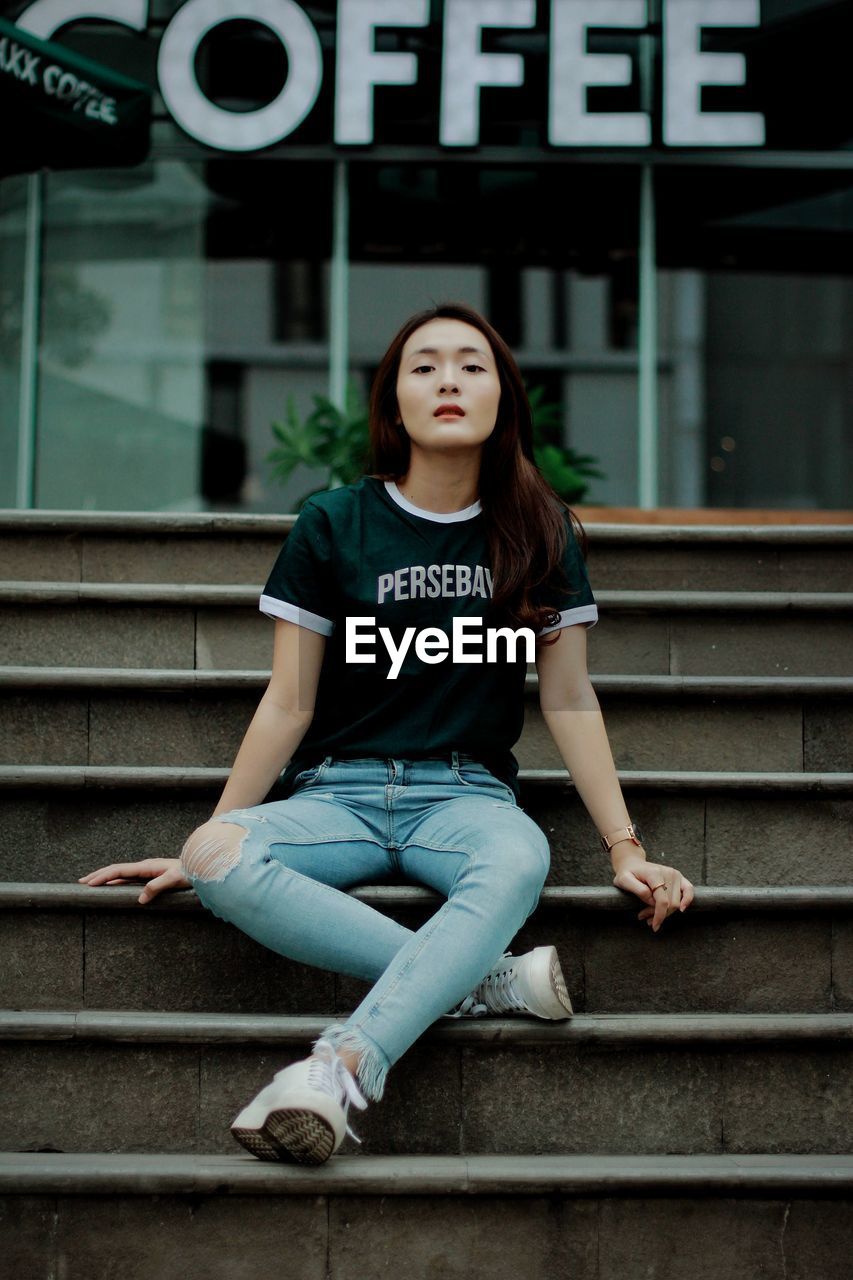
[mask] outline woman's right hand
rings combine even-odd
[[[179,859],[150,858],[141,861],[130,863],[114,864],[98,869],[79,878],[78,882],[89,886],[123,884],[142,877],[148,881],[138,899],[139,904],[145,904],[165,890],[190,888],[191,884],[182,873]]]

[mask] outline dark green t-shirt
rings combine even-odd
[[[487,657],[486,630],[501,625],[517,629],[509,620],[485,615],[492,594],[487,540],[480,503],[447,515],[425,511],[407,501],[393,483],[365,476],[359,482],[315,495],[305,504],[276,561],[261,598],[260,609],[269,617],[286,619],[328,636],[312,723],[282,778],[286,786],[299,772],[329,755],[346,758],[371,757],[421,758],[461,751],[482,762],[517,793],[517,763],[511,749],[522,733],[527,662],[523,642],[513,652],[499,638],[494,646],[497,661],[453,662],[454,619],[480,619],[466,625],[465,654]],[[575,624],[593,625],[598,615],[577,542],[570,532],[562,567],[567,582],[540,596],[561,618],[538,634]],[[347,619],[362,618],[356,661],[346,662]],[[443,650],[438,636],[417,650],[419,631],[435,627],[447,637],[448,651],[442,661],[426,661]],[[407,628],[414,628],[406,654],[395,663],[378,629],[385,628],[398,651]]]

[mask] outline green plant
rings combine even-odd
[[[273,422],[270,427],[279,444],[267,456],[275,477],[284,483],[299,464],[326,472],[326,481],[303,495],[295,505],[298,511],[314,493],[340,485],[352,483],[362,475],[367,465],[369,447],[367,406],[357,385],[351,382],[347,388],[345,408],[341,410],[324,395],[313,395],[314,409],[303,419],[298,412],[292,396],[288,400],[284,420]]]
[[[528,390],[528,398],[532,409],[533,421],[534,455],[537,465],[550,485],[565,502],[579,502],[588,492],[590,479],[604,479],[604,473],[597,467],[598,460],[592,455],[579,454],[561,443],[562,429],[562,411],[559,403],[545,401],[545,387],[538,386]]]
[[[299,464],[327,473],[325,482],[303,495],[296,504],[297,512],[313,493],[356,481],[367,467],[369,450],[367,405],[358,386],[350,382],[343,411],[322,395],[313,395],[314,409],[303,420],[291,396],[288,400],[284,420],[273,422],[270,426],[278,444],[267,456],[275,477],[284,483]],[[562,413],[559,403],[545,401],[545,387],[539,386],[527,391],[533,415],[534,457],[544,476],[561,498],[568,502],[577,502],[587,494],[590,479],[603,477],[594,457],[577,453],[561,443]]]

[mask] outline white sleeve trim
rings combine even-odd
[[[580,606],[560,612],[560,619],[558,623],[540,630],[537,634],[541,636],[566,627],[578,624],[584,624],[589,628],[598,622],[598,609],[595,603],[587,605]]]
[[[262,613],[271,618],[279,618],[289,621],[326,636],[330,636],[334,630],[334,623],[330,620],[294,605],[263,593],[260,598],[259,608]]]

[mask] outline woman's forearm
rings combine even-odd
[[[249,807],[261,803],[296,750],[311,722],[311,716],[298,715],[276,703],[265,693],[247,730],[238,752],[228,780],[214,811],[213,816],[238,808]]]
[[[630,819],[616,771],[600,707],[593,694],[574,705],[543,711],[545,721],[581,799],[600,834],[608,835],[628,825]],[[635,857],[643,852],[629,840],[615,845],[610,854],[615,870],[621,858],[629,853]]]

